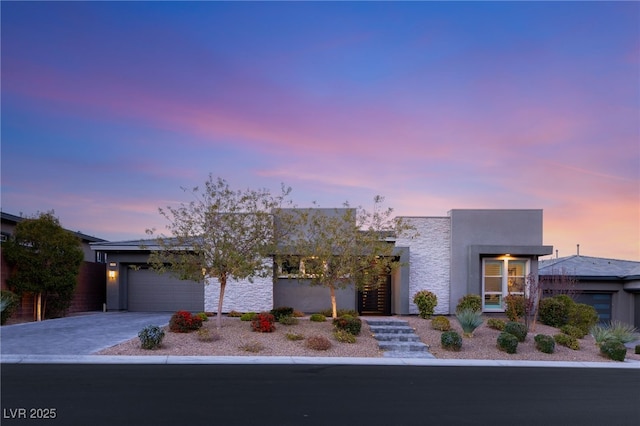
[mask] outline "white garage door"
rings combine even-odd
[[[171,312],[181,310],[193,312],[200,312],[204,310],[204,284],[191,281],[180,280],[168,274],[159,274],[149,269],[141,269],[137,270],[129,269],[128,274],[128,310],[142,312]]]

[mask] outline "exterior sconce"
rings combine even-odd
[[[117,265],[117,263],[115,262],[111,262],[109,263],[108,278],[111,280],[115,280],[117,274],[115,269]]]
[[[115,279],[116,277],[116,271],[114,270],[110,270],[109,269],[108,274],[109,279]]]

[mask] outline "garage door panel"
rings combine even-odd
[[[204,284],[191,281],[180,280],[168,274],[159,274],[152,270],[146,269],[128,270],[128,311],[158,312],[184,310],[195,312],[204,310]]]

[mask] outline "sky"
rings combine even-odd
[[[634,2],[347,2],[0,2],[1,19],[1,211],[26,217],[52,209],[64,227],[111,241],[143,238],[147,228],[163,229],[166,223],[157,208],[188,203],[193,197],[181,189],[202,186],[210,175],[226,179],[233,188],[268,188],[278,193],[283,183],[292,188],[291,200],[298,206],[340,207],[347,200],[352,206],[372,207],[374,196],[381,195],[398,216],[446,216],[451,209],[544,209],[544,244],[552,245],[561,257],[575,254],[580,243],[580,254],[640,261],[640,3]]]

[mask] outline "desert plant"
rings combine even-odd
[[[541,352],[549,354],[553,353],[555,349],[555,341],[552,336],[541,334],[539,334],[534,337],[535,345],[536,349]]]
[[[200,328],[197,332],[197,339],[200,341],[207,342],[211,342],[219,340],[220,338],[219,334],[215,333],[216,332],[212,333],[208,328]]]
[[[610,322],[609,327],[610,333],[612,338],[621,342],[624,344],[634,341],[640,338],[636,328],[634,326],[615,320]]]
[[[360,318],[355,318],[349,315],[346,315],[333,319],[333,325],[336,330],[343,330],[355,336],[359,335],[361,330],[362,322]]]
[[[618,340],[607,340],[601,344],[600,349],[600,353],[604,356],[610,359],[617,361],[624,361],[626,354],[626,348],[624,344]]]
[[[505,324],[504,332],[511,334],[517,338],[519,342],[524,342],[526,338],[527,334],[527,328],[524,324],[512,321],[510,321]]]
[[[333,332],[333,335],[334,339],[342,343],[356,343],[356,336],[352,334],[345,330],[338,329]]]
[[[439,316],[434,317],[431,321],[431,327],[436,330],[443,331],[447,331],[451,329],[451,325],[449,320],[447,317],[439,315],[441,316]]]
[[[186,311],[176,311],[172,316],[169,323],[169,329],[171,332],[182,333],[188,333],[195,330],[199,329],[202,325],[202,320],[201,318]]]
[[[467,308],[460,311],[456,312],[456,317],[463,331],[463,335],[467,337],[471,337],[475,329],[481,325],[483,321],[481,312],[475,311],[471,309]]]
[[[239,346],[239,350],[240,349],[247,352],[256,353],[260,352],[264,349],[264,345],[261,343],[256,341],[252,341],[250,342],[246,342]]]
[[[512,354],[516,353],[518,344],[518,338],[512,334],[507,332],[501,332],[497,338],[497,345],[498,349],[507,353]]]
[[[552,327],[559,328],[567,323],[568,309],[564,303],[556,297],[548,298],[540,300],[538,314],[541,322]]]
[[[200,312],[193,315],[201,319],[202,322],[204,322],[208,321],[208,317],[206,313],[204,312]]]
[[[521,295],[511,295],[506,296],[505,299],[506,306],[505,313],[507,317],[510,321],[517,321],[520,319],[525,317],[526,311],[526,304],[525,297]]]
[[[16,294],[8,290],[0,290],[0,302],[4,308],[0,312],[0,324],[4,325],[8,319],[12,316],[18,306],[20,299]]]
[[[413,298],[413,301],[416,305],[419,311],[419,316],[424,319],[429,319],[433,315],[435,307],[437,306],[437,296],[433,293],[427,290],[423,290],[416,293]]]
[[[309,319],[314,322],[325,322],[326,320],[326,316],[320,313],[314,313],[316,314],[312,314]]]
[[[140,340],[142,349],[147,349],[149,350],[159,348],[166,333],[158,326],[152,325],[148,325],[139,332],[138,336]]]
[[[455,331],[446,331],[441,334],[441,345],[443,349],[453,351],[460,351],[462,344],[462,339],[460,335]]]
[[[560,329],[561,332],[570,336],[580,339],[584,338],[585,334],[581,328],[576,327],[568,324],[563,326]]]
[[[470,309],[474,311],[480,312],[482,309],[482,300],[481,296],[474,294],[468,294],[459,299],[458,303],[456,307],[456,312],[466,309]]]
[[[597,346],[600,346],[604,341],[612,339],[612,334],[609,325],[595,324],[590,329],[590,333],[594,339]]]
[[[279,322],[281,318],[286,317],[290,317],[293,315],[294,309],[291,307],[284,306],[282,307],[278,307],[271,310],[270,314],[274,315],[275,321]]]
[[[326,337],[319,335],[315,335],[307,338],[304,344],[310,349],[322,351],[330,349],[332,345],[330,341]]]
[[[278,323],[285,325],[297,325],[299,322],[300,321],[296,318],[292,316],[283,316],[285,317],[281,317],[278,321]]]
[[[495,318],[489,318],[487,321],[487,325],[488,327],[496,330],[503,331],[507,323],[503,320]]]
[[[337,317],[343,316],[345,315],[349,315],[353,317],[358,317],[359,313],[355,310],[351,309],[337,309]],[[328,318],[333,316],[333,313],[332,308],[328,308],[320,311],[318,313]]]
[[[243,321],[252,321],[257,314],[258,313],[252,312],[246,312],[240,316],[240,320]]]
[[[560,345],[564,346],[573,350],[579,350],[580,346],[578,340],[574,337],[564,334],[555,334],[553,337],[556,343]]]
[[[255,316],[251,321],[251,326],[253,331],[262,332],[273,332],[275,329],[275,324],[274,326],[275,319],[273,315],[269,313],[265,312],[261,312]]]
[[[295,341],[303,340],[304,339],[304,335],[297,333],[286,333],[286,337],[288,340]]]
[[[640,344],[639,344],[635,346],[635,354],[640,354]]]
[[[301,318],[305,316],[304,312],[298,310],[294,310],[292,316],[297,318]]]
[[[238,318],[242,316],[242,313],[234,310],[232,310],[226,315],[229,317],[238,317]]]
[[[580,328],[585,334],[589,333],[589,329],[598,322],[598,315],[596,309],[590,305],[579,303],[574,303],[569,309],[567,319],[567,324]]]

